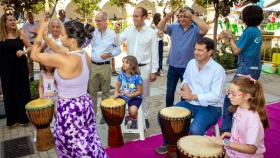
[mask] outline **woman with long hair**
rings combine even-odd
[[[1,82],[3,91],[5,111],[7,119],[7,126],[14,127],[18,124],[23,125],[28,125],[29,121],[26,115],[25,106],[30,100],[29,77],[28,67],[27,60],[27,51],[24,51],[24,48],[29,51],[31,45],[27,36],[23,31],[19,31],[16,24],[16,20],[13,14],[7,13],[2,15],[0,22],[0,70]]]

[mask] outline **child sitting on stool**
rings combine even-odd
[[[129,117],[125,119],[126,125],[129,120],[132,120],[131,128],[137,128],[137,120],[136,122],[138,109],[139,108],[142,102],[142,79],[140,76],[140,71],[139,71],[137,59],[133,56],[130,56],[130,55],[123,58],[122,72],[119,74],[117,83],[116,84],[114,95],[114,98],[121,98],[125,100],[128,105],[129,109]]]

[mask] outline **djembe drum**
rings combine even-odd
[[[122,122],[125,114],[125,107],[126,103],[123,99],[117,98],[118,99],[108,98],[110,99],[106,99],[101,102],[101,109],[105,120],[109,127],[108,134],[108,146],[115,147],[119,147],[123,145],[124,143],[120,125],[121,125]]]
[[[224,158],[225,154],[225,153],[222,146],[215,144],[209,140],[208,140],[207,136],[186,136],[178,140],[178,144],[177,142],[178,154],[178,158],[195,158],[199,157],[208,158]]]
[[[50,99],[37,99],[28,103],[25,107],[27,114],[27,115],[29,119],[36,128],[37,132],[37,139],[36,146],[38,151],[45,151],[50,149],[54,147],[54,140],[53,135],[50,128],[50,124],[52,120],[53,116],[54,106],[53,101]]]
[[[176,146],[177,142],[180,138],[185,136],[188,135],[191,118],[191,114],[190,110],[187,109],[182,107],[176,107],[172,106],[174,107],[168,107],[160,110],[159,115],[159,119],[160,125],[164,139],[164,140],[168,145],[168,154],[169,154],[171,158],[173,153],[176,152]]]

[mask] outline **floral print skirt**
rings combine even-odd
[[[59,158],[106,158],[108,157],[105,152],[100,140],[99,136],[97,135],[96,126],[96,120],[91,98],[89,94],[84,95],[76,98],[58,98],[57,103],[57,113],[56,120],[54,128],[54,134],[57,153]]]

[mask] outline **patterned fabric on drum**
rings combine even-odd
[[[54,134],[56,146],[57,151],[60,158],[72,158],[76,157],[85,158],[106,158],[108,157],[105,152],[102,146],[100,139],[97,134],[96,127],[95,114],[93,108],[92,101],[89,94],[88,94],[75,98],[67,99],[59,98],[57,102],[57,116],[54,129]]]

